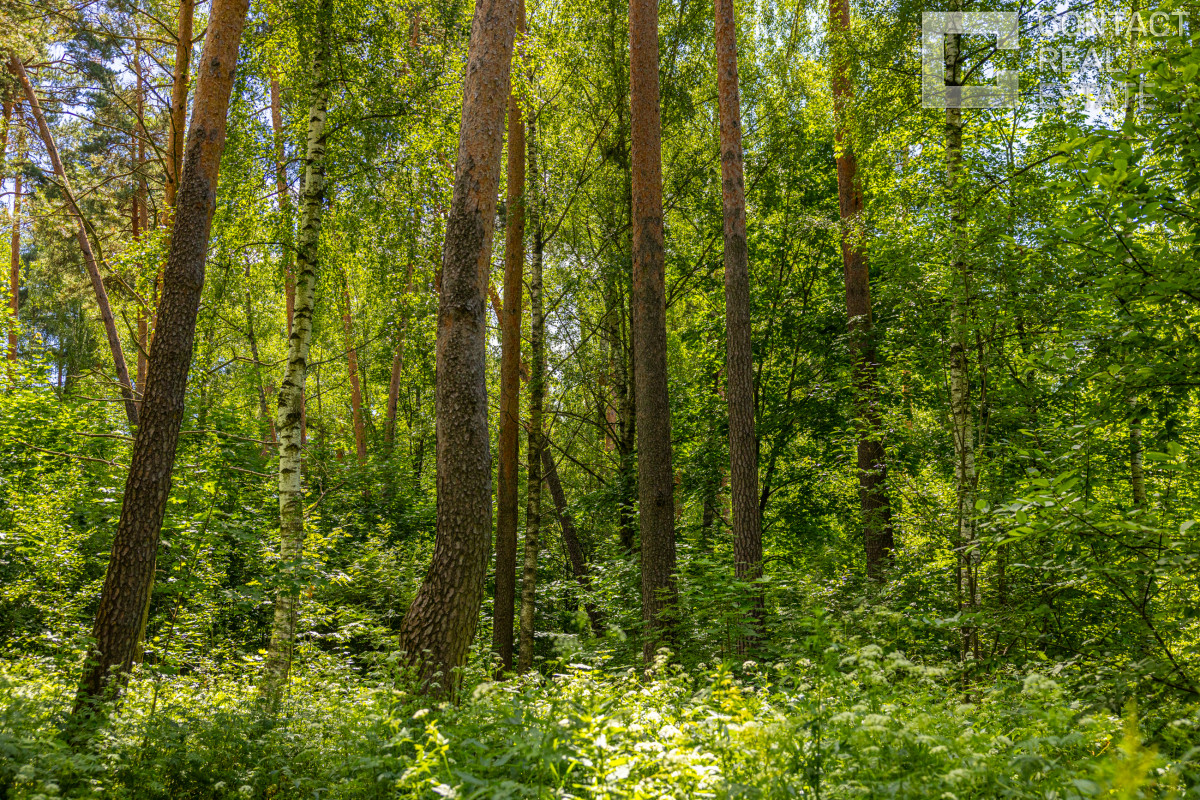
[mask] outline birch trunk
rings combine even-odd
[[[526,529],[524,548],[518,672],[526,672],[533,668],[534,635],[537,569],[541,531],[541,514],[542,452],[544,448],[543,414],[545,369],[543,290],[542,278],[543,248],[539,199],[536,120],[530,120],[528,143],[529,178],[528,209],[533,237],[529,282],[531,316],[527,496]]]
[[[78,205],[58,152],[56,144],[23,64],[16,55],[11,55],[8,67],[21,85],[31,112],[37,124],[69,210],[76,219],[76,237],[83,255],[85,268],[89,276],[105,330],[126,412],[131,429],[136,429],[138,425],[138,411],[120,337],[116,327],[114,317],[87,231],[86,223]]]
[[[155,558],[170,485],[192,355],[197,314],[204,282],[206,256],[218,185],[218,171],[226,133],[226,118],[242,32],[248,7],[248,0],[213,0],[196,97],[196,110],[189,133],[177,215],[169,247],[160,312],[161,328],[151,349],[141,424],[135,438],[123,504],[93,630],[94,645],[76,701],[77,712],[111,690],[116,693],[134,658],[141,619],[153,586]]]
[[[287,681],[294,647],[299,603],[299,581],[304,539],[304,500],[302,473],[304,398],[317,284],[320,270],[319,245],[324,213],[326,150],[325,130],[329,92],[329,32],[331,0],[323,0],[320,9],[320,34],[314,66],[317,78],[309,111],[304,166],[305,175],[296,252],[296,295],[285,370],[278,395],[276,421],[279,444],[280,582],[276,590],[272,635],[265,664],[261,694],[269,707],[277,707]]]
[[[8,332],[8,350],[7,357],[10,362],[17,361],[18,345],[19,299],[20,277],[20,237],[22,194],[22,176],[19,171],[14,171],[14,197],[11,221],[9,288],[9,305],[12,316],[12,322]],[[11,105],[12,110],[11,117],[15,121],[16,129],[14,157],[14,163],[22,159],[25,143],[25,130],[18,102],[14,101]],[[9,129],[6,124],[6,138]],[[9,122],[8,113],[5,122]],[[5,142],[5,152],[8,146]]]
[[[520,362],[525,216],[525,136],[520,101],[511,91],[508,101],[507,203],[503,311],[500,322],[502,341],[500,388],[500,421],[498,441],[497,526],[493,628],[493,650],[500,661],[501,672],[513,668],[513,629],[515,604],[517,532],[518,525]],[[523,36],[525,24],[523,0],[518,0],[517,37]]]

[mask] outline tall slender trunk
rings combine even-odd
[[[945,134],[947,195],[950,205],[950,254],[952,286],[949,360],[950,408],[955,455],[956,517],[955,546],[958,557],[957,575],[960,610],[969,617],[960,630],[963,661],[977,656],[978,646],[977,630],[973,617],[980,605],[978,574],[980,554],[974,517],[977,479],[975,461],[975,434],[970,395],[969,354],[971,274],[965,259],[965,213],[961,108],[946,108]],[[946,36],[945,52],[947,84],[956,86],[960,84],[961,65],[960,34]]]
[[[253,314],[253,295],[250,284],[251,271],[248,260],[243,271],[246,280],[245,295],[245,309],[247,329],[247,337],[254,366],[256,388],[259,401],[259,410],[260,418],[267,427],[265,432],[266,442],[275,442],[274,422],[270,414],[267,401],[267,391],[263,378]],[[268,452],[266,444],[264,446],[264,455]]]
[[[529,169],[528,209],[533,237],[529,280],[531,327],[530,348],[529,412],[526,526],[520,620],[520,641],[518,671],[525,672],[533,668],[533,656],[537,569],[541,531],[541,512],[542,454],[544,447],[543,411],[545,386],[544,320],[542,271],[543,263],[543,245],[540,208],[536,119],[529,121],[528,151]]]
[[[880,581],[894,545],[890,503],[886,490],[885,454],[879,432],[881,423],[877,387],[877,356],[874,342],[865,227],[863,218],[864,198],[847,117],[853,95],[844,43],[850,32],[849,0],[829,0],[830,30],[834,37],[832,81],[835,116],[835,138],[840,217],[842,225],[842,250],[850,347],[854,366],[855,422],[862,536],[867,574],[870,579]]]
[[[195,0],[179,0],[176,30],[176,51],[172,79],[172,90],[168,120],[168,140],[164,162],[165,171],[164,206],[168,215],[173,215],[180,183],[184,154],[184,137],[186,129],[188,92],[192,46],[194,8]]]
[[[325,201],[326,124],[330,85],[330,32],[332,0],[322,0],[318,12],[318,48],[314,58],[315,82],[309,110],[304,163],[304,188],[300,203],[300,218],[296,252],[296,297],[284,374],[278,395],[276,421],[279,444],[280,584],[276,589],[272,633],[260,692],[269,707],[278,706],[291,666],[298,615],[300,574],[304,537],[304,497],[302,477],[305,390],[317,285],[320,271],[319,248]]]
[[[755,583],[751,598],[750,636],[739,638],[738,650],[744,653],[763,635],[765,601],[762,586],[757,583],[762,576],[762,537],[758,498],[758,446],[755,427],[755,415],[752,337],[739,88],[736,36],[737,32],[733,0],[715,0],[715,42],[718,66],[719,114],[720,118],[727,346],[726,375],[732,493],[735,573],[739,580]]]
[[[650,667],[660,646],[675,643],[677,593],[672,461],[666,355],[665,257],[663,231],[661,146],[658,56],[658,0],[629,0],[630,51],[632,247],[632,303],[638,463],[638,491],[641,543],[642,599],[644,624],[643,660]]]
[[[463,664],[477,624],[491,547],[492,489],[486,379],[485,318],[486,271],[489,264],[499,176],[505,106],[508,95],[517,6],[516,0],[476,0],[464,82],[462,119],[452,201],[447,221],[439,302],[436,368],[437,535],[430,568],[404,620],[400,635],[400,648],[417,664],[429,690],[452,694],[458,670]]]
[[[163,322],[151,350],[141,425],[137,430],[120,517],[93,630],[94,645],[77,698],[77,710],[89,705],[109,688],[119,690],[119,677],[129,670],[136,647],[140,620],[153,585],[155,558],[171,480],[172,467],[183,413],[187,378],[192,358],[196,319],[204,282],[205,264],[218,183],[218,170],[226,133],[226,118],[248,0],[213,0],[196,95],[196,108],[188,138],[186,159],[165,273],[159,319]]]
[[[591,576],[585,559],[573,516],[567,506],[565,495],[555,462],[547,445],[542,450],[542,465],[546,484],[550,491],[555,507],[572,573],[576,580],[585,591],[591,588]],[[597,637],[604,635],[604,617],[600,609],[593,602],[585,601],[584,607],[590,621],[594,633]]]
[[[144,124],[144,80],[140,57],[141,41],[139,36],[135,41],[134,67],[136,79],[136,92],[135,105],[137,117],[134,150],[135,189],[131,219],[133,240],[140,244],[141,237],[148,227],[146,217],[146,186],[143,172],[145,159],[144,154],[146,131]],[[149,343],[147,309],[140,303],[137,312],[137,382],[136,387],[138,398],[144,393]],[[143,266],[140,262],[136,267],[139,274]]]
[[[495,582],[492,648],[499,659],[501,671],[513,669],[513,632],[515,607],[518,512],[519,457],[520,351],[524,253],[525,203],[525,146],[524,123],[519,98],[511,90],[508,98],[507,199],[503,309],[501,324],[500,422],[499,426]],[[517,38],[524,36],[524,0],[518,0]]]
[[[9,305],[13,320],[8,332],[8,358],[10,362],[17,360],[18,346],[19,299],[20,277],[20,237],[22,193],[23,189],[21,172],[13,170],[14,196],[11,220],[9,287]],[[12,101],[11,119],[16,124],[16,135],[14,145],[14,163],[24,158],[25,129],[18,101]],[[8,130],[9,114],[6,113],[6,136]],[[9,111],[10,106],[6,106],[5,111]]]
[[[282,218],[281,223],[283,235],[282,248],[282,264],[284,273],[287,331],[290,338],[292,330],[296,296],[295,276],[293,267],[292,206],[287,184],[286,165],[280,86],[272,68],[270,80],[270,98],[275,168],[276,196],[278,207]]]
[[[351,391],[352,418],[357,460],[359,464],[365,463],[367,456],[364,420],[363,419],[363,399],[359,376],[357,350],[354,344],[352,309],[347,274],[343,269],[342,276],[342,289],[343,311],[342,316],[348,375]]]
[[[393,355],[393,360],[391,368],[386,416],[386,440],[389,446],[394,446],[396,421],[399,402],[400,381],[403,368],[406,333],[409,317],[407,307],[401,317],[399,329]],[[405,296],[411,296],[413,289],[412,276],[414,265],[413,259],[410,258],[407,270]]]
[[[79,207],[59,155],[56,144],[23,64],[16,55],[11,55],[9,63],[10,70],[20,83],[23,89],[32,114],[36,122],[69,210],[76,219],[76,237],[83,255],[85,268],[91,281],[112,356],[130,427],[135,429],[138,424],[138,411],[120,337],[87,230],[87,225]]]

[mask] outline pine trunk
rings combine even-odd
[[[495,583],[492,649],[500,661],[500,671],[513,669],[517,533],[518,524],[520,351],[524,253],[525,201],[525,146],[524,123],[519,99],[511,91],[508,99],[507,198],[503,309],[501,324],[500,423],[499,427]],[[524,34],[524,1],[518,0],[517,36]]]
[[[159,318],[162,324],[151,349],[141,424],[137,430],[120,517],[93,630],[94,645],[77,698],[77,710],[103,695],[110,686],[114,694],[133,661],[141,619],[154,582],[154,566],[183,412],[188,373],[192,357],[196,319],[204,282],[205,264],[218,183],[218,170],[226,132],[226,118],[248,0],[213,0],[196,95],[196,109],[188,138],[186,159],[167,262]]]
[[[279,444],[280,584],[276,589],[272,635],[265,664],[261,694],[269,707],[276,708],[286,685],[292,660],[298,616],[300,572],[304,539],[304,498],[302,472],[305,390],[315,304],[315,295],[320,273],[319,248],[325,201],[326,124],[329,93],[329,33],[331,2],[323,0],[319,12],[320,35],[314,66],[316,77],[308,118],[304,167],[304,189],[301,200],[299,231],[297,235],[295,301],[285,369],[277,400],[276,423]]]
[[[644,633],[642,658],[649,669],[660,646],[676,645],[676,553],[674,523],[672,452],[667,382],[665,304],[665,259],[663,229],[661,148],[658,55],[658,0],[629,0],[630,53],[631,143],[633,361],[638,459],[638,488]]]
[[[447,221],[439,302],[436,368],[437,533],[431,566],[404,620],[400,635],[400,647],[416,665],[429,691],[451,694],[477,626],[491,546],[491,467],[486,380],[486,273],[489,266],[499,178],[503,127],[516,22],[517,0],[477,0],[468,50],[453,197]]]
[[[733,0],[715,0],[715,40],[718,68],[718,99],[720,116],[727,352],[726,371],[732,493],[735,573],[738,580],[755,584],[750,599],[749,636],[739,638],[739,652],[747,652],[754,639],[762,638],[765,607],[763,589],[758,582],[762,575],[762,540],[758,496],[758,447],[756,433],[751,318],[737,49],[737,33]]]
[[[528,447],[526,528],[523,569],[518,672],[526,672],[533,668],[534,634],[537,570],[541,531],[541,472],[544,443],[543,416],[545,370],[543,291],[542,277],[543,248],[539,200],[536,122],[529,121],[529,177],[528,208],[533,238],[529,282],[531,314]]]
[[[87,231],[87,226],[77,202],[59,155],[56,144],[23,64],[15,55],[11,55],[9,64],[10,70],[20,83],[23,89],[32,114],[37,124],[69,211],[76,219],[76,237],[83,255],[85,267],[91,281],[112,356],[130,428],[136,429],[139,421],[138,411],[119,333]]]
[[[871,580],[881,581],[894,546],[890,503],[886,490],[885,454],[879,434],[881,424],[877,388],[877,357],[874,343],[868,262],[863,215],[864,196],[857,172],[857,161],[849,133],[848,114],[853,95],[843,44],[850,31],[849,0],[830,0],[830,29],[835,38],[832,87],[837,120],[835,134],[839,204],[842,233],[841,247],[843,259],[849,338],[854,371],[855,419],[861,521],[866,573]]]

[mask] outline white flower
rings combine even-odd
[[[412,716],[414,720],[423,718],[425,716],[429,713],[429,708],[421,708],[416,711]]]

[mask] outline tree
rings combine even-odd
[[[468,52],[454,186],[443,249],[436,356],[437,496],[437,532],[431,566],[403,621],[399,643],[430,689],[449,694],[453,690],[454,670],[462,665],[476,628],[489,555],[492,511],[485,354],[485,301],[498,183],[504,113],[509,87],[517,4],[514,0],[476,0]]]
[[[839,209],[842,226],[841,242],[850,346],[853,361],[858,475],[862,536],[868,578],[882,580],[884,567],[894,546],[890,502],[887,494],[885,455],[880,436],[877,378],[878,363],[874,340],[864,210],[864,200],[848,118],[853,95],[844,43],[850,32],[849,0],[829,0],[830,30],[834,38],[832,84],[836,119],[835,140]]]
[[[643,621],[643,661],[649,668],[659,647],[672,641],[677,598],[672,453],[667,382],[665,270],[662,198],[661,121],[659,102],[658,35],[658,6],[656,0],[629,0],[630,61],[632,244],[632,308],[638,461],[638,493],[640,524]]]
[[[135,439],[121,512],[93,629],[93,645],[76,701],[76,712],[89,707],[108,691],[115,695],[133,660],[143,613],[154,579],[156,555],[183,412],[187,378],[191,364],[196,318],[203,287],[208,244],[226,130],[226,114],[249,0],[214,0],[207,29],[176,214],[165,271],[158,330],[150,352],[146,389],[143,394],[141,422]]]
[[[536,117],[529,121],[528,151],[529,155],[529,205],[530,225],[533,235],[529,282],[531,327],[530,332],[529,424],[528,431],[527,504],[520,624],[520,644],[518,671],[525,672],[533,668],[533,656],[537,569],[541,530],[541,514],[542,454],[544,443],[543,409],[545,392],[545,326],[543,302],[543,234],[541,219]]]
[[[69,211],[76,220],[76,238],[84,258],[84,265],[90,279],[106,334],[130,427],[136,428],[140,420],[121,340],[88,233],[86,221],[79,207],[61,159],[52,133],[22,62],[15,53],[10,55],[9,68],[22,87],[32,115],[36,123]]]
[[[280,584],[276,590],[271,640],[264,668],[262,695],[270,707],[278,704],[290,669],[298,619],[299,579],[304,540],[304,497],[302,463],[303,448],[304,402],[309,354],[312,341],[316,291],[321,266],[319,249],[326,194],[326,126],[330,87],[330,26],[332,22],[332,0],[322,0],[318,10],[316,45],[313,62],[315,80],[309,107],[300,220],[295,259],[296,269],[293,293],[287,298],[288,338],[286,367],[278,395],[276,421],[279,444],[278,482],[280,525]]]
[[[718,66],[718,101],[720,117],[727,353],[726,363],[734,543],[735,573],[739,580],[755,582],[762,577],[762,540],[758,493],[758,446],[755,428],[755,414],[751,316],[744,185],[736,37],[737,32],[733,0],[715,0],[715,37]],[[763,591],[760,585],[753,591],[751,627],[755,636],[761,636],[764,607]],[[738,645],[744,652],[750,643],[743,641]]]
[[[525,140],[521,104],[515,92],[510,91],[508,102],[507,189],[503,299],[503,313],[500,321],[502,342],[500,389],[500,423],[498,453],[496,569],[493,632],[493,649],[500,660],[502,670],[511,670],[513,666],[513,637],[515,602],[517,530],[518,525],[520,348],[524,253],[525,171]],[[525,25],[523,0],[518,0],[517,35],[523,37]]]
[[[9,361],[16,361],[18,352],[18,327],[20,303],[20,271],[22,182],[22,174],[14,169],[13,178],[13,202],[11,220],[9,287],[9,306],[12,318],[8,334],[8,350],[7,357]],[[19,104],[6,99],[4,107],[5,134],[5,151],[10,133],[15,126],[14,147],[14,160],[8,163],[14,164],[23,158],[25,129]]]

